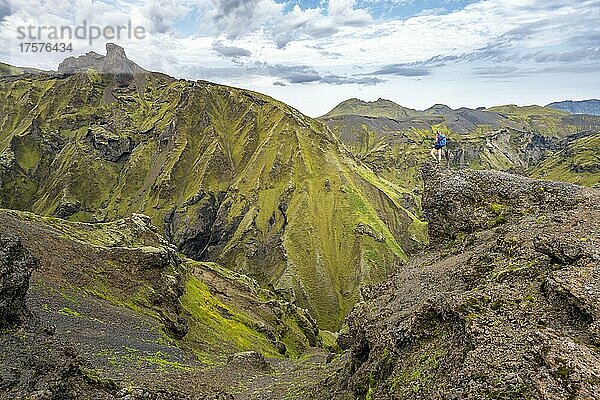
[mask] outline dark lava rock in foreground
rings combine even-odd
[[[26,297],[32,272],[39,266],[39,261],[24,247],[19,237],[10,235],[1,235],[0,240],[0,326],[3,330],[0,335],[0,398],[7,399],[110,399],[108,392],[111,388],[110,384],[94,380],[86,375],[79,364],[75,350],[52,338],[54,330],[37,326],[32,314],[26,308]]]
[[[32,257],[28,250],[23,248],[19,237],[8,235],[2,235],[0,238],[0,328],[25,322],[29,316],[26,306],[26,294],[29,287],[29,280],[33,271],[39,264],[38,260]]]
[[[54,326],[45,326],[26,308],[26,298],[32,272],[40,265],[40,261],[25,248],[20,238],[13,235],[0,235],[0,399],[71,400],[107,400],[111,399],[134,400],[141,399],[152,400],[227,399],[226,395],[207,396],[203,393],[188,395],[161,390],[154,390],[136,387],[122,387],[112,380],[101,378],[90,363],[81,356],[76,343],[71,343],[56,333]],[[164,284],[164,293],[158,293],[156,303],[176,316],[176,312],[171,312],[169,294],[170,287]],[[172,315],[160,315],[165,320],[173,319]]]
[[[426,169],[424,207],[431,224],[431,244],[425,253],[398,271],[392,279],[370,291],[370,299],[356,308],[348,318],[349,333],[343,337],[351,355],[344,369],[325,384],[335,387],[335,398],[407,399],[600,399],[600,298],[600,191],[567,184],[545,182],[489,171],[464,171],[456,172]]]

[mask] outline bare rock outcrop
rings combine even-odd
[[[133,79],[137,75],[148,73],[147,71],[128,59],[123,48],[113,43],[106,43],[106,55],[104,56],[92,51],[78,57],[71,57],[67,58],[58,66],[58,75],[72,75],[78,72],[85,71],[89,69],[95,70],[99,73],[114,77],[115,81],[124,86],[128,85]]]
[[[592,193],[584,188],[568,183],[536,180],[499,171],[479,171],[468,169],[457,171],[443,170],[429,164],[422,168],[425,182],[425,190],[423,198],[423,210],[429,224],[430,235],[439,238],[453,238],[460,234],[466,234],[491,228],[508,221],[514,222],[527,215],[540,214],[551,216],[556,213],[571,210],[591,201]]]
[[[324,386],[334,387],[333,397],[384,399],[585,399],[600,398],[600,355],[597,350],[600,343],[600,262],[600,192],[573,185],[538,181],[491,171],[434,171],[425,176],[425,200],[423,205],[430,222],[432,242],[428,250],[401,269],[387,282],[372,289],[368,300],[356,307],[347,320],[348,330],[339,344],[349,350],[349,359],[335,379],[330,378]],[[490,209],[490,204],[501,204],[502,220],[499,213]]]
[[[24,248],[19,237],[8,235],[2,235],[0,238],[0,328],[26,322],[31,316],[26,307],[26,294],[29,287],[29,280],[33,271],[38,267],[39,261],[32,256],[29,251]]]

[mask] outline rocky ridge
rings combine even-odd
[[[314,322],[305,311],[258,286],[256,282],[215,265],[193,262],[177,254],[172,246],[159,236],[147,217],[140,215],[107,224],[80,224],[14,211],[0,210],[0,310],[3,322],[0,340],[0,397],[52,399],[230,399],[242,376],[267,375],[286,366],[271,367],[264,357],[285,359],[298,357],[323,341]]]
[[[423,398],[486,399],[490,398],[587,399],[600,397],[600,356],[597,349],[600,342],[600,287],[598,281],[600,229],[598,223],[599,191],[567,184],[544,182],[491,171],[444,171],[426,167],[424,207],[431,224],[432,241],[428,252],[413,260],[387,283],[369,289],[365,296],[368,300],[355,308],[348,319],[348,333],[340,336],[340,344],[350,349],[351,358],[336,380],[327,381],[331,385],[337,385],[336,398],[418,399]]]
[[[120,85],[125,86],[129,85],[133,79],[138,77],[143,74],[148,74],[149,72],[128,59],[123,48],[112,43],[106,43],[106,55],[101,55],[92,51],[78,57],[69,57],[59,64],[57,72],[58,75],[73,75],[79,72],[86,72],[89,70],[93,70],[101,74],[113,77]]]
[[[14,325],[21,325],[27,323],[30,317],[26,304],[26,294],[29,287],[29,280],[33,272],[39,265],[39,261],[32,256],[22,245],[20,238],[12,235],[4,235],[0,237],[0,329]]]

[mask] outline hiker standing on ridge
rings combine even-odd
[[[447,140],[446,136],[438,131],[435,131],[435,139],[433,147],[431,151],[431,154],[438,163],[441,163],[442,155],[442,149],[446,146]]]

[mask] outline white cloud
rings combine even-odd
[[[230,39],[236,39],[248,33],[255,32],[279,17],[283,12],[283,5],[277,3],[271,0],[210,0],[214,7],[212,10],[207,10],[206,17],[199,21],[201,30],[206,30],[225,35]]]
[[[145,41],[121,40],[130,57],[145,67],[188,78],[210,77],[222,83],[237,84],[272,93],[293,93],[300,86],[289,82],[309,81],[313,73],[316,82],[357,83],[369,72],[389,70],[403,76],[367,90],[382,90],[391,86],[400,93],[402,86],[418,82],[428,88],[439,79],[475,82],[490,78],[490,74],[483,76],[479,71],[517,71],[520,62],[528,73],[550,73],[553,63],[564,63],[567,59],[589,75],[588,65],[598,53],[600,0],[483,0],[454,12],[419,15],[403,20],[375,20],[362,5],[377,1],[331,0],[313,8],[301,8],[298,4],[286,13],[284,5],[271,0],[103,0],[99,1],[83,0],[13,0],[10,10],[0,26],[0,58],[16,64],[54,69],[65,54],[35,55],[19,53],[15,37],[16,27],[25,24],[79,24],[83,19],[96,24],[124,24],[130,19],[136,25],[143,25],[150,33]],[[305,65],[307,76],[282,76],[270,68],[257,68],[256,65],[283,66],[292,69]],[[368,89],[354,84],[343,88],[324,85],[331,92],[329,99]],[[83,42],[75,42],[77,54],[88,50],[103,51],[103,41],[90,46]],[[503,52],[492,59],[490,49]],[[447,66],[434,67],[430,59]],[[398,4],[406,4],[412,0],[394,0]],[[439,0],[440,9],[449,0]],[[184,36],[180,24],[187,24]],[[445,72],[441,78],[436,75],[437,70]],[[502,64],[491,70],[490,63]],[[306,86],[317,92],[314,83]],[[274,81],[288,85],[273,86]]]
[[[145,2],[145,6],[140,9],[140,14],[148,20],[148,24],[144,24],[151,33],[165,33],[174,30],[176,22],[187,15],[191,10],[190,6],[175,0],[154,0]]]

